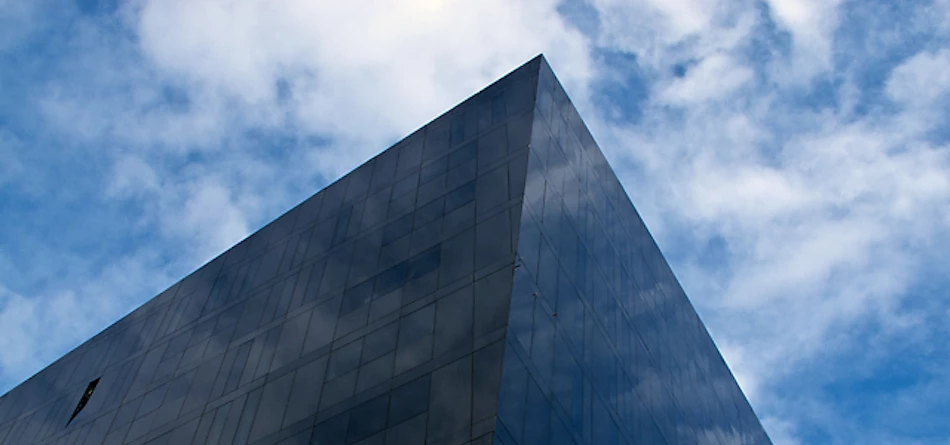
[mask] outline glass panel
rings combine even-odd
[[[376,385],[384,382],[390,379],[392,375],[394,363],[394,353],[390,352],[376,359],[370,361],[364,364],[359,368],[357,386],[356,392],[359,393]]]
[[[333,350],[330,356],[327,372],[327,379],[333,379],[354,369],[359,365],[362,348],[363,338],[357,340]]]
[[[476,178],[476,159],[470,159],[451,169],[446,176],[446,190],[454,190],[472,181]]]
[[[427,415],[423,413],[401,423],[387,430],[386,435],[386,444],[419,444],[424,443],[426,435],[426,427]]]
[[[476,231],[476,238],[477,238],[474,269],[479,270],[482,268],[501,261],[511,261],[513,252],[512,249],[510,219],[508,211],[504,211],[478,224]]]
[[[476,197],[478,204],[478,215],[484,215],[489,213],[508,200],[508,165],[504,164],[493,169],[481,175],[476,181]]]
[[[426,411],[429,405],[430,374],[426,375],[407,384],[394,389],[392,393],[389,415],[389,424],[392,425],[398,424],[417,415]]]
[[[499,160],[506,155],[508,151],[507,144],[507,134],[505,126],[501,126],[485,134],[478,139],[478,161],[479,169],[486,167]]]
[[[474,160],[477,154],[477,146],[475,141],[467,143],[451,153],[448,157],[448,168],[453,169],[468,162],[466,161]]]
[[[507,325],[510,307],[512,270],[510,266],[501,269],[475,282],[474,287],[474,337],[477,338],[490,333]]]
[[[358,371],[354,370],[335,379],[327,381],[324,386],[321,397],[320,406],[320,411],[338,403],[353,395]]]
[[[398,323],[393,322],[386,325],[379,329],[368,334],[365,338],[362,354],[361,362],[365,363],[395,350],[398,331]]]
[[[550,413],[551,409],[549,401],[542,393],[538,385],[534,380],[529,378],[527,392],[524,443],[537,444],[546,444],[550,443]],[[617,443],[608,441],[602,442],[595,441],[594,443],[601,444],[612,444]]]
[[[527,383],[528,376],[527,371],[517,356],[512,350],[512,345],[509,343],[505,353],[503,375],[498,405],[498,414],[499,420],[514,439],[513,443],[522,443]]]
[[[427,440],[434,440],[448,435],[471,425],[471,416],[472,360],[470,355],[432,372],[432,379],[429,397],[429,419]]]
[[[445,199],[445,212],[448,213],[459,208],[475,199],[475,181],[471,181],[447,193]]]
[[[469,229],[442,243],[441,248],[441,264],[439,278],[439,282],[440,286],[450,283],[464,276],[473,272],[475,255],[475,230]]]
[[[330,299],[330,300],[317,306],[310,315],[309,327],[307,331],[303,349],[303,353],[307,353],[315,350],[328,344],[333,340],[339,309],[341,302],[341,297]]]
[[[399,343],[400,345],[432,333],[434,328],[435,304],[430,304],[422,308],[405,316],[400,320],[399,335]]]
[[[294,373],[289,373],[282,377],[268,383],[264,386],[260,402],[254,422],[248,439],[252,442],[276,431],[280,428],[281,423],[286,407],[286,402],[291,392],[293,385]]]
[[[389,405],[389,399],[388,394],[373,399],[358,406],[351,411],[349,418],[349,423],[347,435],[347,442],[355,442],[384,429],[387,423],[387,409]]]
[[[269,370],[275,370],[285,365],[299,357],[306,338],[307,329],[310,322],[309,314],[304,313],[291,318],[282,326],[278,342],[274,347],[274,356]]]
[[[323,381],[328,359],[326,355],[300,367],[294,374],[293,389],[287,402],[287,411],[283,421],[283,426],[287,426],[316,413],[321,394]]]
[[[433,337],[431,333],[415,340],[404,342],[401,340],[396,352],[396,360],[393,374],[397,375],[414,368],[431,359],[432,355]]]
[[[439,335],[435,335],[434,354],[437,357],[444,353],[464,348],[468,350],[472,349],[473,305],[473,288],[469,286],[442,298],[437,301],[435,318],[436,322],[435,331]]]
[[[493,416],[496,412],[502,373],[502,367],[504,356],[504,340],[499,340],[473,353],[473,418],[474,422]]]
[[[349,412],[345,412],[341,414],[317,424],[314,428],[311,445],[345,445],[349,416]]]

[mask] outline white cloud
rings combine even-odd
[[[950,50],[943,49],[935,52],[921,52],[909,58],[892,71],[891,75],[886,84],[886,91],[889,97],[893,100],[910,107],[924,107],[945,104],[947,94],[950,90]]]
[[[937,25],[939,32],[946,34],[950,34],[950,0],[935,0],[931,8],[926,8],[922,11]]]
[[[37,356],[37,351],[48,351],[52,349],[62,349],[64,345],[58,344],[49,345],[49,342],[64,341],[68,344],[77,342],[74,334],[62,336],[49,331],[51,327],[64,327],[63,333],[71,332],[75,321],[84,319],[80,314],[81,305],[74,293],[68,292],[40,298],[35,297],[28,299],[5,288],[0,288],[0,301],[3,305],[0,309],[0,324],[2,331],[0,338],[0,365],[7,375],[11,370],[39,368],[49,357]]]
[[[690,213],[690,217],[698,220],[721,219],[733,219],[738,223],[752,225],[762,224],[809,208],[816,198],[812,192],[795,178],[774,167],[758,165],[743,165],[731,170],[710,169],[708,163],[700,163],[693,171],[695,179],[685,198],[696,204],[695,213]]]
[[[707,101],[714,101],[729,97],[751,80],[754,74],[753,70],[728,55],[720,54],[715,54],[707,57],[698,63],[698,65],[689,70],[684,78],[672,80],[659,94],[660,98],[672,104],[686,106],[700,104]]]
[[[833,48],[833,34],[839,25],[839,9],[843,0],[767,0],[772,17],[782,28],[790,33],[792,38],[792,57],[789,61],[784,60],[773,66],[773,76],[777,79],[796,82],[808,81],[813,75],[830,70],[832,66]]]
[[[118,158],[114,163],[111,181],[106,190],[106,193],[118,197],[133,197],[144,192],[157,192],[161,189],[155,169],[141,158],[131,155],[125,155]]]
[[[946,150],[918,143],[915,132],[901,132],[899,116],[886,122],[844,124],[833,116],[815,115],[812,123],[797,134],[780,135],[781,145],[776,146],[776,136],[718,137],[711,133],[735,120],[735,112],[693,108],[682,123],[651,122],[648,134],[627,128],[603,145],[637,147],[621,153],[649,171],[638,180],[627,178],[634,197],[649,220],[660,214],[667,223],[650,225],[664,247],[683,234],[665,229],[675,222],[694,229],[697,242],[718,235],[727,242],[726,260],[732,275],[715,277],[722,283],[716,286],[701,284],[711,276],[707,273],[683,276],[686,288],[701,307],[712,310],[712,329],[719,339],[730,340],[730,349],[750,348],[758,353],[733,352],[734,356],[753,357],[742,361],[746,381],[768,381],[794,371],[794,366],[822,351],[829,336],[840,337],[841,330],[870,316],[898,322],[901,318],[888,316],[902,298],[917,265],[906,253],[907,246],[925,246],[926,240],[947,229],[950,183],[946,178],[950,163]],[[751,116],[749,121],[766,122],[764,118]],[[717,322],[717,317],[744,322]]]
[[[645,81],[656,78],[660,83],[651,87],[665,86],[660,92],[673,102],[694,101],[725,96],[709,84],[719,82],[720,86],[733,88],[748,80],[749,70],[743,66],[742,48],[746,46],[759,20],[752,1],[692,0],[631,2],[614,0],[592,0],[591,4],[598,10],[601,24],[596,41],[598,48],[636,55],[636,61]],[[705,62],[702,73],[687,72],[692,80],[672,78],[675,67]],[[708,78],[710,74],[725,74],[731,76],[725,79]],[[607,74],[616,68],[605,66],[600,68]],[[706,98],[690,98],[691,93],[703,94]],[[630,74],[621,72],[613,75],[626,76]]]
[[[732,2],[717,0],[691,0],[627,2],[616,0],[595,0],[590,3],[599,11],[603,27],[599,44],[608,47],[614,47],[645,55],[648,62],[671,63],[659,59],[677,51],[676,46],[686,46],[692,48],[704,48],[700,55],[710,54],[714,51],[726,49],[735,45],[739,36],[744,36],[749,30],[753,2],[746,1]]]
[[[727,338],[717,341],[717,346],[721,354],[732,372],[734,377],[745,395],[754,407],[762,395],[760,391],[762,382],[758,380],[756,373],[751,371],[752,366],[748,362],[748,358],[746,355],[749,351],[740,344],[734,344],[732,339]],[[737,343],[742,340],[736,339]]]
[[[775,445],[801,445],[802,443],[797,437],[795,427],[791,422],[773,417],[765,417],[760,419],[763,424],[769,433],[771,441]]]
[[[333,138],[331,161],[314,166],[331,177],[341,174],[380,149],[384,141],[409,132],[419,124],[544,49],[566,71],[565,81],[588,76],[587,46],[581,35],[564,24],[549,2],[402,2],[398,4],[351,2],[318,5],[308,1],[231,3],[170,1],[145,3],[137,19],[144,54],[164,73],[186,79],[191,88],[238,107],[254,124],[277,125],[286,121],[307,132]],[[289,97],[281,99],[277,95],[278,81],[289,87]]]
[[[249,228],[244,215],[235,202],[235,197],[227,185],[213,179],[206,179],[195,183],[186,197],[180,213],[172,214],[173,220],[167,222],[165,227],[183,231],[186,236],[193,237],[199,243],[195,250],[202,256],[209,258],[234,244],[249,233]]]

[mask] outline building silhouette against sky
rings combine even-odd
[[[98,445],[103,444],[459,445],[770,444],[769,439],[609,165],[543,57],[539,56],[394,145],[239,243],[0,398],[0,444]]]

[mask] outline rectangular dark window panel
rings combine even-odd
[[[426,411],[429,404],[430,376],[426,375],[393,390],[389,414],[389,425],[395,425]]]
[[[407,271],[407,280],[413,280],[419,278],[429,273],[438,269],[442,261],[440,246],[436,245],[428,250],[417,255],[409,260],[406,265]]]

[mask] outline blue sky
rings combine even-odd
[[[620,176],[776,444],[950,444],[950,350],[948,346],[950,211],[950,1],[732,0],[521,0],[376,2],[157,0],[83,0],[72,2],[0,0],[0,205],[0,391],[7,390],[206,261],[361,162],[539,52],[545,53]]]

